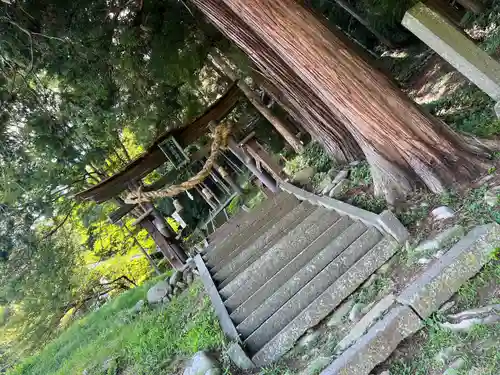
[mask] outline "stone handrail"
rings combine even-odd
[[[374,226],[382,232],[391,236],[400,243],[404,243],[409,237],[408,231],[390,210],[386,210],[379,214],[364,210],[341,201],[331,198],[314,194],[287,182],[280,182],[279,186],[282,190],[294,195],[300,200],[307,201],[312,204],[334,210],[342,215],[347,216],[360,221],[370,226]]]

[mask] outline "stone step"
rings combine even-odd
[[[231,314],[231,319],[238,325],[237,329],[244,338],[248,337],[261,325],[297,293],[322,270],[327,266],[367,230],[366,226],[360,222],[353,223],[348,217],[343,217],[331,227],[332,231],[338,230],[335,236],[331,236],[329,243],[325,244],[317,254],[313,254],[307,264],[301,266],[288,274],[288,278],[280,284],[273,284],[274,279],[279,276],[288,266],[277,274]]]
[[[276,204],[271,206],[265,210],[263,210],[256,220],[252,221],[251,224],[241,227],[218,246],[214,247],[212,251],[206,253],[206,263],[211,267],[218,264],[234,250],[246,242],[251,237],[260,231],[261,232],[265,231],[266,226],[276,222],[300,203],[296,198],[290,195],[288,195],[276,200]]]
[[[258,289],[268,279],[284,266],[337,220],[339,216],[336,212],[327,210],[321,207],[315,209],[305,220],[291,231],[279,241],[259,259],[227,285],[219,291],[221,296],[227,299],[226,307],[233,309],[243,302],[240,296],[244,294],[248,296]]]
[[[304,309],[278,333],[269,341],[252,357],[252,361],[258,366],[266,366],[279,358],[291,348],[297,340],[301,336],[310,328],[318,324],[346,298],[351,294],[372,274],[391,257],[396,253],[400,246],[396,241],[391,238],[385,237],[334,282],[330,284],[326,290]],[[334,261],[340,264],[346,260],[342,259],[349,254],[349,252],[344,252]]]
[[[232,220],[228,222],[222,227],[215,231],[212,237],[213,242],[206,251],[208,253],[218,246],[225,242],[229,238],[236,233],[239,233],[240,230],[244,230],[248,225],[250,225],[268,212],[271,208],[284,199],[288,198],[290,194],[282,192],[271,196],[252,209],[250,212],[240,211],[234,221]]]
[[[280,299],[279,307],[281,306],[303,286],[319,272],[324,266],[318,270],[310,269],[314,274],[307,273],[307,277],[301,277],[305,270],[310,267],[311,262],[318,257],[323,257],[325,252],[329,252],[331,248],[331,244],[335,244],[342,240],[346,236],[343,232],[353,223],[351,219],[347,217],[342,217],[337,221],[331,227],[306,249],[296,257],[292,261],[269,280],[232,313],[231,317],[236,324],[240,324],[251,314],[262,308],[264,303],[266,304],[272,300]],[[360,233],[354,233],[352,241],[360,235],[366,228],[361,224]],[[325,265],[329,263],[334,258],[331,258]],[[298,283],[292,288],[294,282]],[[346,243],[346,247],[351,243]],[[344,249],[340,247],[340,252]],[[242,326],[246,326],[247,322]],[[310,251],[314,248],[315,251]]]
[[[230,233],[236,228],[244,222],[245,218],[249,213],[245,212],[244,210],[240,210],[240,211],[230,218],[230,220],[225,222],[222,226],[218,228],[212,233],[207,236],[209,243],[217,243],[224,239]]]
[[[375,228],[371,227],[349,246],[322,270],[316,269],[316,272],[320,271],[316,276],[301,289],[248,337],[244,342],[251,352],[256,352],[260,349],[285,327],[290,322],[305,309],[342,275],[349,270],[350,267],[378,243],[382,237],[381,233]],[[311,270],[316,268],[312,265]]]
[[[231,261],[221,267],[217,266],[212,269],[212,272],[216,272],[213,277],[217,281],[221,282],[225,280],[231,281],[235,275],[240,273],[272,246],[289,231],[293,229],[309,215],[316,207],[307,202],[303,202],[288,213],[279,221],[269,229],[251,244],[234,256]]]

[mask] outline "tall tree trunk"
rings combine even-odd
[[[343,124],[321,100],[314,90],[310,89],[285,63],[273,50],[267,47],[259,37],[228,7],[221,0],[191,0],[221,31],[224,35],[234,42],[247,54],[263,75],[264,79],[268,80],[282,96],[280,102],[287,102],[289,108],[294,110],[293,117],[300,118],[300,122],[307,131],[312,135],[313,139],[319,140],[326,150],[337,162],[342,163],[354,160],[358,160],[363,157],[361,149]]]
[[[237,81],[237,85],[242,91],[253,106],[265,117],[290,145],[297,153],[301,152],[303,150],[303,146],[299,139],[293,134],[282,120],[272,112],[272,110],[264,105],[258,95],[239,77],[223,59],[219,54],[213,52],[212,57],[214,64],[220,68],[224,74],[234,81]]]
[[[384,75],[372,67],[349,47],[344,41],[329,30],[306,9],[293,0],[222,0],[243,22],[283,59],[280,63],[284,70],[288,66],[321,100],[324,106],[332,110],[358,142],[371,166],[376,194],[385,196],[391,202],[406,194],[417,181],[421,181],[434,192],[441,192],[454,183],[468,182],[477,177],[490,165],[486,158],[488,152],[477,144],[469,145],[445,124],[425,114]],[[233,40],[240,46],[247,30],[233,33]],[[273,76],[273,83],[279,83],[283,76]],[[194,2],[214,5],[212,0],[197,1]],[[256,53],[257,45],[248,53]],[[270,66],[270,61],[264,61],[265,66]],[[293,93],[287,92],[293,98]]]

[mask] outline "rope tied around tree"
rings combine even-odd
[[[126,204],[136,204],[148,202],[155,199],[175,196],[183,192],[191,189],[205,180],[209,176],[222,149],[227,148],[228,140],[231,130],[231,124],[221,123],[216,125],[212,132],[213,141],[212,142],[210,155],[204,164],[203,168],[198,173],[188,180],[177,185],[173,185],[161,190],[143,192],[141,186],[135,191],[128,194],[124,200]]]

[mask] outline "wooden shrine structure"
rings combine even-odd
[[[153,239],[161,252],[175,269],[182,269],[187,258],[186,254],[179,241],[161,213],[156,209],[153,203],[126,204],[122,197],[129,192],[135,191],[140,187],[143,192],[159,190],[173,181],[178,170],[171,171],[150,185],[145,185],[142,179],[177,155],[170,155],[165,149],[166,144],[171,150],[173,141],[179,153],[183,153],[183,149],[196,141],[209,131],[209,126],[222,121],[228,116],[244,96],[235,81],[218,100],[214,103],[201,115],[182,128],[166,132],[156,139],[150,147],[140,156],[125,166],[122,170],[91,187],[77,194],[76,198],[80,200],[90,200],[101,203],[111,200],[118,204],[119,208],[108,216],[112,223],[119,223],[127,214],[135,218],[134,225],[146,230]],[[277,191],[276,179],[280,179],[280,169],[266,153],[264,149],[249,134],[240,145],[234,138],[229,137],[228,144],[229,151],[260,180],[263,185],[273,192]],[[221,164],[216,163],[210,175],[211,180],[220,183],[225,180],[221,187],[231,194],[230,198],[241,193],[241,190]],[[212,199],[214,195],[208,186],[203,184],[192,189],[192,193],[197,192],[213,210],[217,211],[217,205],[222,203]],[[209,153],[209,148],[203,148],[192,154],[188,163],[200,163]]]

